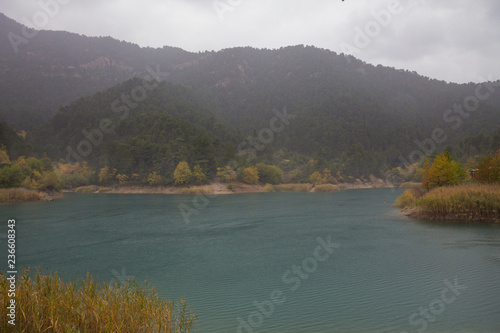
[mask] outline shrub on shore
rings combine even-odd
[[[25,189],[26,188],[10,188],[8,189],[0,189],[0,203],[17,203],[22,202],[39,201],[43,199],[43,194],[37,191]]]
[[[18,277],[16,295],[17,309],[16,325],[24,332],[131,332],[190,332],[195,323],[196,317],[188,311],[186,301],[182,300],[177,304],[159,298],[154,289],[142,289],[135,283],[130,281],[121,284],[97,283],[90,274],[82,282],[63,282],[56,273],[45,275],[38,270],[32,277],[27,269]],[[0,273],[0,304],[7,304],[7,297],[10,284],[6,276]],[[0,319],[0,327],[7,330],[8,318],[4,312]]]

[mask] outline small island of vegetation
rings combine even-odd
[[[426,159],[420,171],[422,178],[422,187],[413,187],[406,190],[396,201],[395,206],[402,208],[405,215],[412,217],[432,220],[478,222],[500,223],[500,150],[494,155],[489,155],[468,172],[458,163],[452,160],[448,153],[443,153],[435,158],[432,164]]]

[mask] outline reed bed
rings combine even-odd
[[[408,189],[402,194],[402,195],[398,197],[393,205],[393,206],[402,208],[413,207],[416,205],[416,201],[423,196],[424,191],[420,188],[413,187]]]
[[[467,184],[463,185],[435,188],[419,198],[414,189],[410,189],[404,192],[396,201],[395,205],[404,208],[408,207],[417,209],[412,216],[438,220],[449,220],[479,222],[483,222],[500,223],[500,186],[492,184],[478,185],[480,184]]]
[[[29,269],[25,269],[23,273],[19,275],[16,285],[17,314],[16,319],[16,332],[28,333],[45,332],[122,332],[126,333],[139,332],[171,333],[190,332],[195,323],[196,317],[188,311],[186,301],[180,300],[177,304],[159,298],[154,289],[142,289],[134,281],[129,281],[119,284],[99,283],[89,274],[85,280],[78,282],[63,282],[57,273],[43,275],[38,268],[35,274],[30,274]],[[11,326],[7,322],[6,309],[9,284],[6,276],[0,273],[0,303],[3,307],[0,311],[0,327],[6,333]]]
[[[14,203],[23,202],[38,201],[43,200],[44,196],[42,193],[32,190],[21,188],[10,188],[8,189],[0,189],[0,203]]]
[[[400,189],[420,188],[422,184],[423,183],[413,182],[403,182],[405,183],[401,183],[399,186]]]
[[[500,222],[500,185],[485,185],[469,184],[460,186],[448,187],[443,187],[432,190],[423,197],[417,201],[417,206],[426,212],[431,214],[437,218],[451,219],[456,218],[463,220],[478,221],[487,221]]]

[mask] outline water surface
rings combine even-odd
[[[132,278],[140,282],[146,280],[157,288],[160,295],[169,299],[187,298],[198,318],[200,332],[408,332],[500,332],[500,228],[495,226],[425,222],[402,217],[391,205],[400,192],[388,189],[376,189],[321,193],[265,193],[216,196],[207,202],[198,200],[198,214],[191,216],[188,224],[178,207],[193,207],[193,196],[167,195],[68,194],[66,199],[43,203],[1,205],[2,248],[5,249],[7,218],[17,219],[18,263],[28,266],[40,266],[57,271],[67,280],[84,278],[87,271],[107,281]],[[339,245],[328,252],[320,247],[319,239]],[[7,260],[1,260],[0,269],[5,273]],[[448,288],[454,284],[465,287],[453,291]]]

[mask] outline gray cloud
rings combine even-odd
[[[148,0],[142,1],[120,0],[2,0],[0,11],[21,23],[25,17],[32,22],[35,14],[41,10],[40,3],[61,2],[60,9],[43,28],[51,30],[63,30],[91,36],[110,36],[145,46],[160,47],[165,45],[176,46],[191,51],[217,50],[237,46],[252,46],[260,48],[277,48],[290,45],[303,44],[326,48],[339,53],[343,51],[342,43],[355,46],[356,29],[372,28],[369,44],[352,54],[369,63],[378,64],[407,69],[434,78],[457,82],[479,81],[482,76],[500,80],[500,64],[497,60],[500,49],[500,4],[497,0],[458,1],[438,0],[401,0],[400,5],[402,12],[391,16],[389,24],[375,29],[373,13],[387,10],[392,0],[318,0],[313,2],[294,0],[217,0],[224,10],[217,12],[213,0]]]

